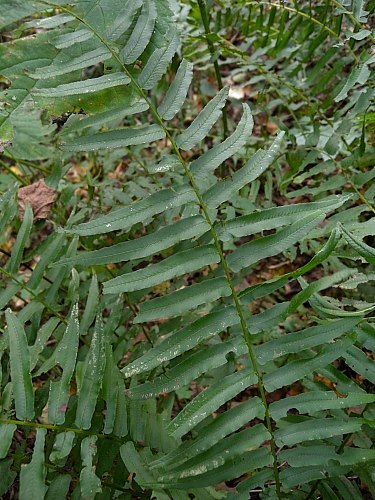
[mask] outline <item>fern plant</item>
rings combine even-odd
[[[193,76],[193,62],[183,58],[178,29],[168,0],[95,0],[2,2],[0,23],[14,33],[14,39],[2,45],[1,72],[11,85],[5,90],[1,129],[5,143],[5,169],[24,184],[35,167],[41,168],[48,183],[60,192],[60,207],[49,224],[34,221],[32,208],[28,204],[22,221],[18,221],[15,195],[19,185],[9,184],[1,199],[1,229],[15,225],[18,231],[2,271],[5,285],[0,298],[6,324],[1,336],[2,382],[0,445],[3,496],[15,482],[21,498],[193,498],[249,498],[249,492],[260,489],[262,498],[361,497],[353,475],[373,489],[370,467],[374,460],[371,438],[373,396],[368,389],[375,378],[369,355],[373,344],[372,303],[346,302],[344,292],[337,298],[319,293],[338,284],[356,288],[375,261],[375,252],[363,239],[369,224],[350,226],[341,215],[357,209],[358,193],[346,193],[283,206],[256,207],[248,201],[248,189],[279,162],[286,143],[283,131],[270,144],[254,152],[252,112],[245,103],[239,120],[225,140],[214,138],[210,149],[205,141],[227,104],[229,89],[224,86],[187,125],[177,118],[183,111]],[[147,181],[134,182],[108,202],[103,185],[87,173],[88,203],[77,203],[67,219],[63,208],[75,196],[64,180],[70,162],[114,164],[125,157],[134,157]],[[296,262],[288,272],[251,283],[261,261],[281,254]],[[259,299],[277,294],[292,283],[300,286],[290,300],[280,300],[254,315],[250,312]],[[215,172],[230,159],[231,174],[219,181]],[[338,359],[358,374],[357,381],[337,369]],[[28,239],[40,231],[45,240],[29,250]],[[25,455],[28,437],[33,445],[32,457],[24,464],[18,457]],[[328,271],[316,281],[308,279],[319,265]],[[301,309],[307,313],[304,324],[291,321]],[[10,159],[19,161],[22,176],[10,169]],[[175,70],[173,78],[165,77],[171,62]],[[301,386],[297,394],[284,389]],[[297,252],[310,258],[297,261]],[[28,18],[18,29],[12,24]],[[25,274],[23,264],[34,261]],[[65,113],[64,124],[55,119]]]

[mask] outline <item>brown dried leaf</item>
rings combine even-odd
[[[29,202],[33,211],[33,215],[34,219],[44,219],[47,217],[52,205],[55,200],[56,196],[55,190],[47,186],[43,178],[39,181],[28,186],[23,187],[18,190],[18,205],[20,218],[23,218],[25,211],[26,203]]]

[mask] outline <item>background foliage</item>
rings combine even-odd
[[[365,498],[374,495],[373,405],[374,281],[374,120],[370,107],[374,92],[371,77],[373,35],[369,25],[374,3],[357,0],[305,2],[134,0],[32,0],[2,0],[0,7],[1,133],[0,214],[1,271],[0,312],[1,338],[0,495],[6,498],[226,498]],[[36,199],[25,201],[22,187],[30,186],[44,178],[51,198],[47,203],[38,184]],[[51,209],[47,219],[38,212],[43,204]]]

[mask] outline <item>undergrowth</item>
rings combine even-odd
[[[374,3],[355,0],[312,2],[132,0],[3,0],[0,5],[1,136],[0,183],[1,284],[0,299],[1,410],[0,423],[0,495],[4,498],[154,498],[158,499],[259,498],[370,498],[375,492],[373,479],[374,372],[373,361],[374,262],[374,116],[370,108],[373,97],[370,15]]]

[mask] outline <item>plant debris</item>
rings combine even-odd
[[[46,185],[44,179],[39,180],[39,181],[28,186],[23,187],[18,190],[18,205],[20,218],[23,219],[27,202],[29,202],[33,211],[34,219],[46,219],[56,198],[56,191]]]

